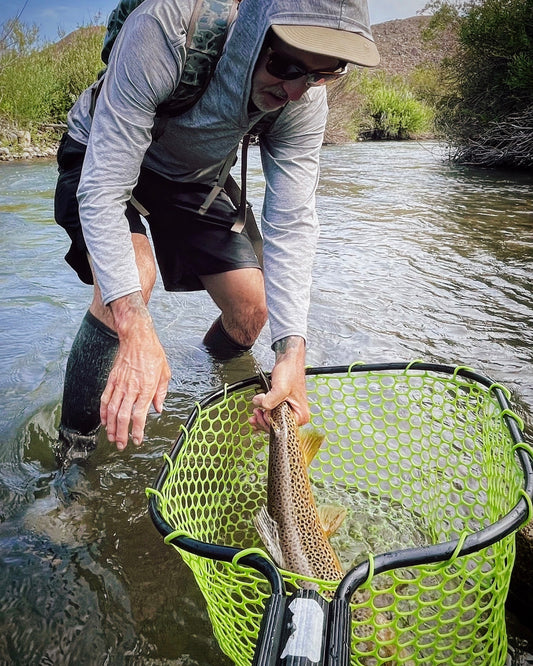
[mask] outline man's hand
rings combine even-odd
[[[250,423],[255,430],[269,430],[268,412],[285,400],[291,405],[298,425],[303,425],[309,421],[310,416],[305,383],[305,342],[303,338],[296,336],[291,336],[277,341],[274,345],[274,350],[276,354],[276,361],[271,376],[271,389],[267,394],[262,393],[254,396],[253,401],[255,407]]]
[[[114,442],[120,451],[127,446],[130,420],[132,423],[131,436],[135,446],[142,443],[147,414],[152,402],[157,412],[161,412],[171,374],[164,351],[153,326],[152,320],[140,292],[115,300],[111,305],[119,340],[119,350],[105,389],[102,395],[100,413],[102,423],[106,428],[109,441]]]

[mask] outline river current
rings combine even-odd
[[[218,312],[205,293],[168,294],[157,284],[150,308],[173,372],[164,414],[149,416],[144,447],[119,453],[103,440],[90,462],[67,479],[59,483],[52,453],[67,355],[91,295],[62,259],[68,247],[66,235],[53,223],[53,192],[57,169],[52,161],[0,163],[0,280],[2,295],[0,309],[0,664],[170,664],[184,666],[229,665],[213,638],[204,603],[191,574],[174,550],[165,545],[149,519],[144,489],[152,484],[194,403],[221,385],[255,373],[249,356],[223,364],[211,362],[200,341]],[[462,168],[448,163],[443,149],[434,142],[366,143],[324,148],[317,204],[322,227],[316,262],[309,319],[308,364],[315,366],[418,359],[471,367],[510,388],[514,407],[525,420],[527,434],[533,425],[533,306],[531,282],[533,263],[533,175]],[[530,619],[512,618],[511,635],[523,649],[523,663],[533,663]],[[261,209],[262,186],[258,149],[250,149],[249,196],[257,212]],[[269,370],[274,362],[266,329],[254,347],[254,358]]]

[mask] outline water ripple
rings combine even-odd
[[[152,484],[161,464],[161,455],[171,447],[195,402],[222,384],[255,374],[257,360],[268,369],[274,361],[267,329],[262,333],[252,355],[222,365],[212,362],[200,343],[217,311],[205,294],[165,294],[157,283],[151,310],[174,373],[164,414],[149,414],[146,446],[119,453],[101,437],[97,452],[78,480],[61,495],[52,452],[67,354],[92,292],[62,262],[69,242],[51,220],[56,165],[52,162],[0,164],[0,222],[6,241],[0,247],[0,388],[3,399],[0,421],[0,613],[10,618],[4,629],[13,635],[10,649],[0,637],[0,662],[11,648],[20,663],[29,663],[36,654],[84,665],[87,653],[116,664],[127,654],[134,664],[186,659],[186,664],[226,663],[216,647],[195,581],[176,554],[163,545],[146,515],[145,487]],[[316,199],[322,226],[312,289],[307,363],[324,365],[421,359],[469,366],[510,387],[519,412],[531,425],[533,413],[533,301],[530,288],[533,257],[533,179],[529,175],[471,170],[445,164],[439,144],[397,143],[328,147],[323,151],[322,178]],[[261,210],[262,185],[258,150],[250,149],[249,195],[256,211]]]

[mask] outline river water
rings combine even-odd
[[[167,294],[157,284],[151,310],[174,373],[163,416],[150,416],[145,446],[119,454],[103,440],[93,458],[81,471],[74,468],[67,479],[58,479],[52,452],[67,354],[90,297],[90,288],[80,284],[63,260],[68,240],[52,221],[55,164],[50,161],[0,164],[0,281],[3,296],[0,305],[0,614],[0,664],[172,664],[184,666],[228,665],[212,636],[203,600],[190,573],[173,549],[165,546],[149,519],[144,489],[152,484],[162,464],[162,454],[170,448],[195,401],[223,383],[255,373],[250,357],[215,365],[202,349],[201,338],[217,313],[205,294]],[[530,428],[533,421],[533,306],[531,284],[533,261],[533,176],[475,170],[450,165],[438,143],[353,144],[324,148],[318,206],[323,229],[314,273],[307,362],[311,365],[340,365],[355,362],[405,361],[414,359],[467,365],[509,387],[513,403]],[[519,663],[531,663],[531,619],[510,617],[512,640],[524,648]],[[258,152],[251,148],[249,197],[259,211],[262,193]],[[267,330],[263,332],[254,349],[255,359],[268,369],[273,365]]]

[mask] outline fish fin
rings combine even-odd
[[[347,510],[343,507],[331,505],[324,505],[317,507],[317,509],[319,518],[325,533],[328,538],[335,533],[345,519],[347,512]]]
[[[324,434],[311,429],[302,429],[300,432],[300,436],[301,448],[304,456],[304,460],[307,468],[310,465],[321,446],[325,438]]]
[[[277,565],[283,568],[285,568],[279,535],[278,524],[269,514],[266,506],[262,506],[254,519],[254,524],[265,546]]]

